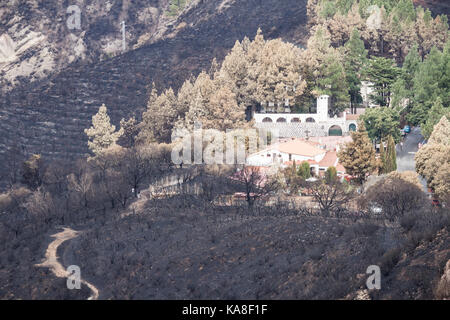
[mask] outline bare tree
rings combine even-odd
[[[318,204],[322,212],[326,214],[330,214],[340,208],[345,204],[349,202],[354,196],[351,187],[338,181],[331,181],[327,184],[322,178],[322,180],[312,183],[310,187],[311,192],[314,199]]]
[[[126,177],[122,172],[113,169],[109,169],[105,177],[104,185],[105,191],[111,201],[112,206],[114,209],[116,201],[124,208],[125,208],[129,200],[133,196]]]
[[[58,210],[58,206],[56,206],[50,193],[40,189],[34,191],[23,205],[27,211],[34,215],[43,220],[45,224],[50,223],[56,216],[55,214]]]
[[[17,146],[13,146],[13,147],[7,150],[5,156],[5,170],[1,173],[0,180],[5,179],[9,188],[10,189],[19,182],[21,167],[22,169],[23,156],[21,148]]]
[[[71,172],[72,168],[69,163],[61,161],[55,161],[50,164],[47,169],[43,177],[43,183],[44,187],[56,195],[60,196],[66,193],[68,186],[68,177]]]
[[[68,176],[69,186],[69,190],[73,191],[82,202],[82,206],[87,209],[89,202],[89,196],[92,190],[93,183],[92,176],[89,172],[83,172],[78,175],[72,173]]]
[[[256,200],[263,198],[277,191],[280,187],[280,183],[276,177],[271,177],[265,173],[263,173],[259,167],[249,166],[245,166],[237,171],[235,178],[236,179],[243,184],[245,192],[246,199],[249,209],[253,206]]]
[[[94,198],[94,189],[96,186],[94,183],[94,174],[92,168],[89,164],[85,159],[79,159],[75,164],[71,174],[67,175],[68,185],[68,189],[73,203],[74,201],[77,205],[80,204],[86,211],[90,203]]]
[[[117,170],[123,173],[123,176],[130,188],[134,190],[134,196],[137,197],[138,195],[139,189],[144,181],[149,178],[152,173],[156,171],[157,163],[157,156],[152,153],[152,150],[148,149],[140,148],[130,148],[125,151],[125,153],[118,163]]]

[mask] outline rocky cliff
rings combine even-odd
[[[19,84],[42,78],[49,74],[56,73],[70,64],[76,62],[92,62],[108,57],[122,53],[120,21],[126,21],[126,35],[130,50],[144,42],[156,39],[164,33],[165,27],[169,25],[173,19],[165,14],[169,0],[108,0],[48,1],[28,0],[0,2],[0,76],[1,91],[6,91]],[[78,20],[78,24],[74,24],[74,17]]]

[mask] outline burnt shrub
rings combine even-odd
[[[386,252],[381,258],[381,271],[384,275],[388,275],[391,271],[396,265],[399,261],[401,256],[402,250],[399,248],[395,248]]]
[[[385,217],[391,220],[395,220],[401,218],[406,214],[420,210],[426,206],[427,202],[426,196],[420,188],[415,184],[398,177],[394,177],[388,176],[369,188],[364,196],[363,205],[369,211],[377,207]]]

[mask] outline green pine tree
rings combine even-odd
[[[329,167],[328,167],[325,173],[325,179],[327,183],[331,183],[337,180],[337,169],[333,166]]]
[[[443,53],[434,47],[420,66],[414,77],[413,84],[414,99],[408,114],[407,119],[411,124],[416,125],[426,122],[428,113],[436,99],[440,96],[445,96],[449,88],[449,84],[444,84],[444,70],[445,64],[443,60]]]
[[[375,57],[369,61],[369,66],[367,70],[367,76],[368,80],[372,82],[374,88],[375,94],[371,95],[372,100],[377,104],[384,106],[389,106],[391,98],[392,87],[395,82],[400,74],[400,70],[395,64],[393,60],[381,57]]]
[[[442,105],[442,100],[439,96],[436,100],[428,113],[427,119],[425,123],[421,125],[421,131],[423,136],[427,139],[430,137],[435,125],[439,122],[441,118],[445,115],[449,118],[450,118],[450,108],[444,108],[443,103]]]
[[[356,108],[355,104],[360,103],[362,99],[360,91],[361,91],[361,79],[365,70],[368,60],[367,56],[369,52],[365,49],[364,42],[360,37],[360,34],[358,30],[354,29],[349,40],[345,45],[344,65],[346,74],[346,79],[348,84],[350,100],[351,110],[352,114]]]
[[[364,183],[369,175],[373,173],[376,170],[377,166],[375,155],[375,150],[366,130],[363,122],[360,122],[357,132],[352,132],[352,142],[346,144],[343,149],[339,151],[338,156],[340,161],[346,170],[346,172],[354,177],[356,182],[360,184]]]
[[[317,81],[316,94],[325,94],[330,96],[330,109],[329,111],[331,116],[339,113],[343,111],[348,107],[349,101],[348,85],[346,79],[345,68],[334,53],[330,53],[325,58],[324,64],[321,68],[320,75]]]
[[[410,50],[404,61],[401,72],[401,77],[405,82],[405,86],[407,90],[412,90],[414,85],[414,76],[419,69],[422,62],[422,60],[419,54],[418,44],[416,43]]]
[[[298,169],[297,174],[305,180],[310,178],[311,176],[310,166],[308,162],[307,161],[303,161],[300,165]]]
[[[379,174],[385,174],[386,172],[386,153],[385,149],[384,142],[382,139],[380,142],[380,148],[379,165]]]
[[[400,115],[398,111],[394,109],[387,107],[380,107],[378,108],[373,108],[367,109],[365,113],[360,117],[364,122],[367,129],[368,134],[371,140],[379,141],[390,136],[392,136],[396,142],[400,141],[400,134],[399,130],[400,124]]]
[[[386,161],[384,173],[389,173],[397,170],[396,155],[396,148],[394,140],[392,136],[389,136],[388,139],[386,154]]]

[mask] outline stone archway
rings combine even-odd
[[[343,134],[342,128],[341,127],[337,125],[334,125],[329,128],[328,133],[329,136],[342,136]]]
[[[357,129],[357,127],[355,123],[351,123],[349,126],[349,131],[351,132],[352,131],[356,131]]]
[[[272,123],[273,122],[271,118],[270,117],[266,117],[261,121],[264,123]]]
[[[291,119],[291,123],[299,123],[302,121],[298,118],[296,117]]]
[[[309,123],[315,123],[316,122],[314,118],[310,117],[306,119],[306,122]]]
[[[279,118],[278,118],[276,122],[279,123],[286,123],[287,122],[286,118],[281,117]]]

